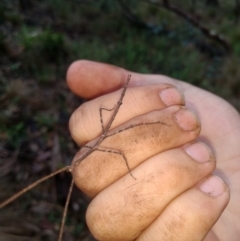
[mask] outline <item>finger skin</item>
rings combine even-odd
[[[138,237],[137,241],[159,241],[163,240],[180,241],[190,240],[193,241],[200,241],[205,240],[218,241],[217,237],[211,232],[208,237],[212,239],[204,239],[204,238],[217,220],[228,203],[229,199],[229,190],[226,185],[220,178],[214,177],[219,179],[217,184],[222,186],[216,187],[222,189],[220,195],[214,196],[208,194],[200,191],[199,187],[204,180],[191,189],[185,192],[173,200],[165,209],[157,219]]]
[[[215,166],[214,156],[210,156],[209,161],[201,163],[194,160],[181,148],[177,148],[163,152],[149,159],[133,170],[133,174],[138,180],[134,180],[130,175],[126,175],[104,190],[95,197],[89,206],[86,216],[87,222],[90,230],[97,240],[104,241],[126,241],[135,240],[141,233],[145,229],[157,218],[168,204],[170,202],[180,194],[195,185],[203,178],[214,170]]]
[[[135,118],[112,130],[109,134],[114,133],[119,130],[123,130],[123,131],[111,136],[107,138],[99,146],[108,150],[122,151],[127,159],[127,162],[131,170],[147,159],[154,155],[167,149],[177,147],[194,140],[198,135],[200,131],[200,126],[197,117],[191,116],[192,118],[193,131],[185,131],[178,126],[175,119],[175,114],[183,111],[192,114],[183,107],[179,106],[172,106],[159,111],[154,111]],[[96,151],[82,161],[77,165],[74,163],[83,155],[87,148],[83,148],[74,158],[72,166],[72,173],[76,185],[90,197],[94,196],[115,181],[124,175],[129,172],[122,156],[114,153]],[[93,146],[96,140],[94,140],[87,145]],[[156,121],[160,121],[160,123],[152,124],[147,124],[148,123],[155,123]],[[139,124],[145,123],[148,125],[138,125]],[[133,127],[125,130],[129,126]],[[190,125],[189,120],[186,124]]]

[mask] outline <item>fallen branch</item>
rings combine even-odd
[[[162,3],[160,2],[151,1],[147,0],[142,0],[140,1],[145,2],[151,4],[160,8],[163,8],[186,20],[187,21],[192,25],[201,31],[203,35],[204,35],[212,40],[218,42],[229,54],[231,51],[231,47],[229,43],[225,37],[221,35],[210,29],[209,29],[205,26],[199,22],[195,16],[184,11],[178,7],[170,3],[171,2],[167,0],[163,0]]]

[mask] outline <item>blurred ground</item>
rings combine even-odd
[[[169,1],[188,15],[193,14],[198,22],[206,26],[210,33],[223,36],[229,44],[231,50],[227,50],[224,46],[202,32],[183,17],[178,16],[170,9],[160,7],[141,1],[74,0],[70,1],[58,0],[44,0],[40,1],[26,0],[0,0],[0,7],[0,199],[3,200],[40,177],[70,163],[78,148],[71,139],[68,129],[68,121],[71,114],[83,101],[68,91],[65,81],[65,73],[70,63],[77,59],[87,59],[111,63],[137,72],[165,74],[192,83],[224,97],[240,111],[240,61],[240,30],[238,1],[198,1],[182,0],[181,4],[177,1]],[[69,183],[71,179],[68,174],[64,173],[42,184],[7,207],[0,211],[0,241],[56,240]],[[75,189],[71,203],[65,230],[64,240],[94,240],[88,232],[84,219],[84,215],[88,202],[87,198],[79,191]]]

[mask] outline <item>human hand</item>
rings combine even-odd
[[[95,177],[83,176],[80,184],[75,180],[91,197],[97,195],[88,209],[87,220],[94,235],[101,240],[132,240],[139,236],[138,240],[161,240],[172,235],[173,240],[199,240],[203,238],[221,213],[228,200],[228,191],[221,181],[214,179],[224,194],[212,198],[200,192],[198,182],[214,170],[214,161],[203,163],[194,162],[180,147],[176,149],[164,152],[157,155],[161,160],[156,163],[156,158],[151,158],[133,170],[133,175],[137,177],[137,182],[128,174],[120,179],[118,178],[128,171],[119,158],[112,166],[110,162],[102,165],[102,160],[89,161],[79,165],[79,176],[84,175],[84,166],[89,174],[94,170],[100,170],[100,177],[95,178],[95,184],[101,184],[98,188],[89,187],[87,181],[91,184]],[[240,128],[238,114],[231,106],[221,99],[205,91],[185,83],[162,76],[152,75],[141,75],[134,72],[129,86],[146,85],[160,83],[169,83],[178,87],[185,95],[187,106],[197,112],[202,124],[201,138],[210,145],[216,157],[217,163],[216,172],[228,183],[232,195],[229,205],[207,236],[205,240],[237,240],[239,233],[238,223],[240,215],[237,201],[239,193],[239,148],[237,148]],[[122,69],[107,65],[85,61],[73,63],[68,72],[68,83],[73,92],[87,98],[92,98],[118,89],[123,86],[128,72]],[[167,117],[166,123],[170,123],[171,128],[157,127],[163,134],[172,133],[168,143],[164,143],[165,136],[162,134],[163,142],[153,150],[158,152],[179,146],[196,138],[198,134],[197,122],[189,116],[184,120],[192,120],[186,125],[194,127],[193,131],[181,131],[171,117],[177,106],[165,108],[160,101],[155,102],[156,92],[151,96],[150,94],[143,103],[138,99],[129,102],[126,96],[123,103],[133,104],[139,113],[134,112],[132,116],[137,116],[159,108],[160,119]],[[82,114],[83,122],[78,122],[77,118],[70,125],[74,139],[81,145],[100,135],[99,108],[100,103],[108,108],[113,107],[120,95],[113,94],[111,98],[106,95],[106,99],[99,99],[87,104],[88,117]],[[120,125],[132,117],[124,112],[124,107],[121,108],[115,121],[115,126]],[[153,219],[152,209],[156,217],[161,213],[154,223],[149,222],[147,230],[143,226],[147,224],[139,221]],[[146,176],[155,171],[162,172],[148,183]],[[121,197],[132,201],[121,206]],[[175,223],[180,214],[182,218],[175,226],[165,226]],[[146,192],[153,189],[154,198]],[[135,215],[137,221],[130,226],[131,222]],[[189,168],[179,168],[183,162]],[[155,155],[149,147],[148,155]],[[112,237],[117,234],[123,236],[118,239]],[[172,159],[172,164],[162,161]],[[174,175],[179,167],[178,178]],[[163,213],[162,210],[169,202],[170,203]],[[108,170],[114,170],[118,171],[109,174]],[[132,204],[133,213],[128,212]],[[199,211],[200,206],[195,207],[194,204],[202,205]],[[154,165],[145,164],[152,161]],[[138,191],[132,188],[138,186]],[[182,101],[178,97],[179,105]],[[109,113],[105,113],[106,120]],[[130,165],[133,158],[129,158]],[[149,217],[145,210],[149,210]],[[116,212],[110,216],[111,211]],[[109,187],[101,191],[111,183]],[[141,234],[142,229],[146,230]],[[140,101],[140,105],[135,105]],[[89,115],[92,119],[90,123]],[[110,142],[108,147],[112,147]],[[164,88],[159,85],[158,88]],[[160,190],[158,194],[156,190]]]

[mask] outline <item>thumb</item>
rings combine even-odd
[[[163,83],[167,83],[175,86],[183,90],[189,88],[189,84],[179,81],[173,79],[166,76],[160,75],[153,75],[134,73],[119,67],[113,66],[113,65],[96,62],[85,60],[79,60],[72,63],[69,68],[67,72],[67,83],[72,92],[84,98],[88,99],[92,99],[97,97],[117,90],[123,87],[127,79],[128,73],[132,73],[131,80],[128,86],[139,86],[146,85]]]
[[[91,99],[104,94],[117,90],[123,86],[127,78],[129,72],[121,68],[112,65],[95,62],[90,61],[86,60],[79,60],[72,63],[67,72],[67,83],[72,92],[82,97],[87,99]]]

